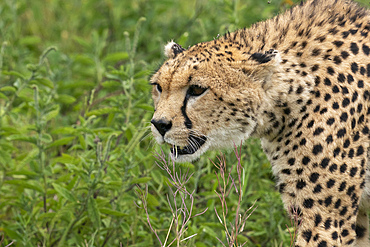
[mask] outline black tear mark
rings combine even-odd
[[[252,59],[260,63],[261,64],[266,63],[272,60],[273,56],[270,54],[259,53],[255,53],[251,55],[251,59]]]
[[[181,111],[185,119],[185,122],[184,123],[187,128],[190,129],[192,128],[192,123],[188,116],[187,115],[186,110],[186,106],[189,98],[188,93],[185,97],[183,104],[181,108]]]

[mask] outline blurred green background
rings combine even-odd
[[[138,0],[134,1],[122,0],[1,0],[0,6],[0,246],[118,246],[160,246],[154,233],[150,230],[145,212],[140,199],[135,190],[149,188],[146,200],[151,223],[164,243],[172,218],[166,195],[171,193],[167,186],[168,175],[155,164],[154,151],[161,150],[151,137],[149,126],[153,110],[148,79],[164,60],[162,49],[167,42],[173,39],[184,47],[212,39],[225,33],[274,16],[295,4],[290,0],[208,0]],[[243,148],[242,162],[243,200],[241,204],[243,212],[256,202],[257,208],[247,221],[239,241],[248,241],[246,246],[289,246],[292,227],[283,208],[271,174],[269,164],[261,150],[259,140],[248,140]],[[207,212],[191,219],[183,238],[197,234],[188,241],[181,242],[180,246],[222,246],[217,238],[226,243],[224,229],[217,218],[214,209],[220,210],[221,204],[215,190],[218,185],[215,168],[210,159],[217,161],[218,152],[209,152],[196,163],[178,165],[177,170],[195,173],[186,185],[189,191],[195,191],[194,214],[208,208]],[[238,202],[237,194],[232,194],[227,199],[230,222],[236,221],[233,212]],[[225,151],[229,168],[237,162],[233,151]],[[174,229],[169,236],[170,241],[174,238]]]

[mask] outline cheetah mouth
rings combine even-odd
[[[207,139],[208,138],[204,137],[190,136],[188,141],[190,144],[190,145],[182,147],[174,145],[172,147],[170,150],[173,157],[177,158],[183,155],[191,155],[197,152],[205,143]]]

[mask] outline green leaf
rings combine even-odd
[[[110,215],[122,217],[123,216],[128,216],[128,214],[117,211],[107,208],[101,208],[99,209],[100,213]]]
[[[37,141],[35,137],[31,137],[18,134],[13,135],[9,136],[6,139],[9,141],[20,141],[29,142],[35,144],[37,143]]]
[[[7,96],[2,93],[0,93],[0,99],[2,99],[9,100]]]
[[[93,65],[95,64],[94,60],[90,57],[86,55],[77,55],[75,58],[75,62],[78,63],[80,63],[86,65]]]
[[[135,106],[138,108],[139,108],[149,111],[154,112],[154,107],[152,105],[146,104],[139,104]]]
[[[37,36],[26,36],[22,38],[19,41],[19,42],[21,45],[32,46],[39,44],[41,42],[41,38]]]
[[[43,192],[43,190],[41,186],[37,183],[31,182],[33,181],[19,180],[7,180],[3,182],[6,184],[17,185],[19,187],[23,189],[29,189],[34,190],[39,192]]]
[[[1,88],[0,87],[0,91],[4,92],[8,91],[6,92],[14,92],[12,93],[16,92],[16,88],[15,88],[11,86],[5,86]]]
[[[73,194],[68,190],[61,186],[55,183],[52,183],[52,184],[54,188],[61,196],[69,201],[73,202],[77,202],[77,200]]]
[[[56,108],[56,109],[50,111],[43,116],[43,119],[46,121],[48,121],[56,117],[59,113],[60,108],[58,104]]]
[[[106,88],[117,88],[122,86],[122,85],[119,81],[111,80],[107,80],[109,81],[104,81],[102,84],[103,87]]]
[[[15,76],[22,79],[25,79],[25,76],[20,73],[16,71],[2,71],[2,74],[7,75]]]
[[[143,177],[139,178],[134,178],[131,182],[131,184],[134,184],[147,183],[147,182],[152,180],[152,178],[150,177]]]
[[[91,111],[86,114],[86,116],[90,116],[94,115],[98,116],[111,113],[118,113],[123,111],[118,108],[110,107],[112,108],[105,108],[94,110]]]
[[[67,137],[61,138],[53,142],[49,145],[48,144],[47,148],[51,148],[52,147],[66,145],[71,143],[75,138],[76,137],[70,136],[72,137]]]
[[[98,209],[98,206],[95,199],[91,196],[88,200],[87,209],[88,215],[93,224],[95,228],[100,228],[101,221],[100,217],[100,213]]]
[[[54,85],[53,82],[46,78],[39,78],[35,79],[31,81],[30,80],[30,84],[42,85],[52,89],[53,87],[54,89]]]
[[[103,62],[116,62],[128,59],[129,57],[127,52],[117,52],[115,53],[111,53],[106,56],[103,60]]]
[[[72,96],[64,94],[59,94],[57,100],[59,102],[65,104],[71,104],[75,102],[76,100],[76,98]]]
[[[147,197],[147,202],[150,207],[155,207],[159,206],[159,202],[156,198],[156,197],[150,194],[148,194]]]
[[[45,133],[41,135],[41,140],[42,142],[47,144],[52,142],[53,140],[51,136],[52,135],[50,135],[46,133]]]

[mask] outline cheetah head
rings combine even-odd
[[[262,123],[258,113],[264,104],[262,100],[269,83],[280,60],[278,52],[272,50],[262,53],[246,54],[240,51],[240,47],[225,44],[219,40],[206,43],[201,43],[186,50],[176,43],[171,42],[165,46],[165,54],[168,59],[152,77],[150,82],[153,86],[152,93],[155,109],[151,124],[152,133],[159,144],[167,143],[170,147],[172,157],[179,162],[193,161],[209,149],[231,147],[252,135],[258,133],[258,128]]]

